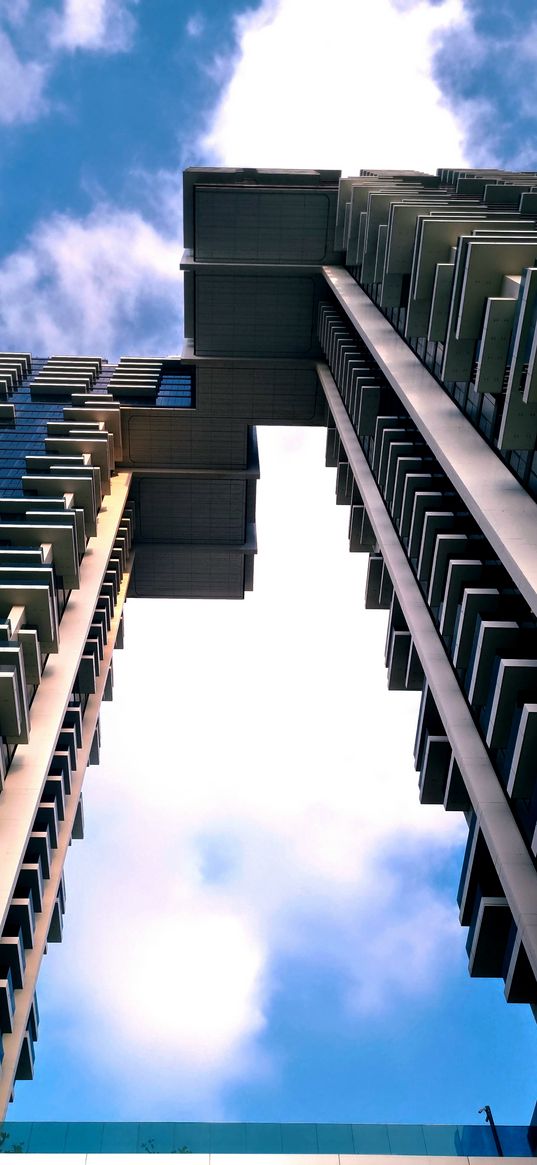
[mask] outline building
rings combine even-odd
[[[240,598],[253,585],[257,423],[326,426],[328,464],[337,467],[337,503],[348,505],[350,550],[369,553],[366,605],[389,611],[386,650],[388,687],[422,692],[415,750],[420,799],[465,814],[469,832],[459,891],[460,921],[467,927],[470,974],[503,977],[507,999],[537,1007],[537,453],[537,175],[441,170],[436,176],[372,170],[342,181],[336,171],[189,170],[184,175],[185,348],[181,357],[123,359],[114,367],[97,357],[1,356],[0,611],[1,860],[0,1015],[2,1046],[0,1109],[5,1111],[15,1079],[31,1076],[38,1019],[34,988],[46,943],[60,940],[64,902],[63,867],[68,846],[83,830],[81,791],[86,764],[98,762],[100,703],[112,694],[112,651],[122,644],[122,607],[127,595]]]
[[[327,463],[337,467],[337,501],[350,508],[350,549],[369,553],[366,606],[389,610],[386,655],[389,687],[422,691],[415,750],[421,801],[465,813],[470,830],[459,890],[460,921],[467,926],[470,974],[504,977],[507,1000],[537,1004],[537,789],[536,785],[537,707],[537,453],[537,175],[440,170],[436,176],[368,170],[336,184],[337,174],[199,171],[185,174],[185,319],[187,350],[202,384],[224,367],[235,396],[262,375],[293,409],[299,375],[322,387],[328,432]],[[271,421],[270,404],[259,402],[259,422]]]
[[[488,1125],[429,1126],[425,1125],[201,1123],[39,1122],[30,1123],[6,1122],[2,1130],[6,1138],[0,1152],[32,1153],[32,1161],[50,1161],[50,1155],[68,1155],[69,1165],[98,1165],[102,1154],[120,1154],[124,1165],[138,1155],[149,1153],[164,1156],[186,1153],[196,1154],[197,1165],[217,1165],[225,1153],[223,1165],[239,1165],[247,1153],[249,1160],[265,1165],[281,1158],[281,1165],[362,1165],[364,1155],[369,1165],[374,1158],[374,1165],[435,1165],[464,1158],[468,1164],[498,1156],[498,1145],[509,1162],[523,1161],[536,1153],[535,1126],[495,1126],[494,1130]]]

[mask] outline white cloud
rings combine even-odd
[[[93,886],[86,905],[86,919],[95,941],[97,920],[95,909],[98,902],[102,926],[90,958],[93,987],[89,996],[87,976],[76,976],[70,987],[64,980],[65,971],[60,971],[61,989],[78,998],[89,1020],[90,1032],[83,1023],[83,1034],[98,1055],[91,1035],[105,1023],[117,1042],[121,1056],[139,1073],[150,1046],[158,1050],[158,1075],[174,1064],[206,1077],[205,1091],[215,1076],[226,1074],[226,1064],[240,1049],[240,1041],[259,1032],[265,1023],[260,1008],[262,972],[267,953],[247,921],[235,909],[194,885],[191,878],[180,886],[181,860],[160,867],[167,878],[156,910],[152,878],[150,895],[136,878],[136,889],[143,899],[127,911],[115,909],[98,878],[92,878]],[[71,950],[79,967],[89,958],[88,935],[80,935]],[[134,885],[133,878],[118,877],[115,890],[123,883],[130,899]],[[120,846],[128,838],[119,830]],[[120,978],[124,979],[121,991],[117,992]]]
[[[7,125],[30,123],[47,111],[48,105],[44,94],[44,90],[48,75],[48,68],[34,60],[24,60],[18,56],[10,39],[5,32],[0,29],[0,123]]]
[[[403,1003],[439,991],[463,944],[454,903],[430,882],[466,831],[458,816],[419,806],[411,755],[418,696],[387,692],[383,660],[386,614],[363,610],[365,560],[346,551],[347,511],[335,508],[332,476],[322,470],[324,433],[261,432],[263,476],[258,512],[261,546],[255,590],[245,603],[128,602],[125,652],[117,656],[114,705],[103,709],[103,765],[86,779],[87,840],[71,852],[67,871],[69,902],[65,938],[47,1003],[76,1017],[76,1042],[88,1062],[102,1063],[102,1030],[108,1032],[106,1072],[116,1112],[127,1118],[143,1102],[162,1115],[178,1091],[192,1118],[216,1110],[231,1080],[278,1070],[262,1054],[281,960],[293,960],[306,978],[316,966],[328,967],[357,1039],[365,1023],[380,1023]],[[145,682],[147,659],[161,679],[157,691]]]
[[[33,9],[29,0],[0,0],[0,124],[11,125],[33,123],[51,110],[45,91],[52,72],[57,66],[62,53],[78,49],[108,53],[124,52],[131,49],[136,30],[136,23],[132,10],[139,0],[63,0],[61,10]],[[22,56],[6,31],[9,25],[17,36],[24,50]]]
[[[201,13],[194,13],[188,20],[185,27],[186,32],[189,37],[193,39],[199,38],[205,30],[205,20]]]
[[[26,17],[29,11],[30,5],[30,0],[0,0],[0,19],[9,23],[15,26],[21,23]]]
[[[79,49],[109,53],[128,51],[132,46],[136,30],[136,22],[131,9],[139,0],[63,0],[62,11],[52,14],[50,28],[50,40],[53,48],[71,51]]]
[[[332,0],[328,20],[325,0],[310,0],[305,17],[303,0],[265,0],[261,7],[235,18],[239,47],[235,69],[208,124],[202,147],[221,164],[294,168],[307,167],[341,168],[344,173],[356,173],[360,166],[428,169],[463,163],[462,126],[446,106],[432,74],[432,56],[439,38],[445,30],[467,26],[462,0],[448,0],[434,6],[424,2],[395,4],[387,0]]]
[[[537,23],[516,4],[508,5],[505,12],[500,8],[491,8],[486,35],[482,31],[479,6],[466,3],[467,19],[462,27],[454,26],[443,39],[436,64],[438,75],[443,76],[453,109],[465,121],[467,146],[473,165],[479,167],[497,167],[515,170],[532,170],[535,164],[535,114],[537,91],[535,64],[537,57]]]
[[[401,878],[392,897],[374,905],[378,913],[370,916],[368,928],[363,928],[361,955],[352,966],[347,997],[349,1008],[359,1017],[384,1017],[388,999],[393,1004],[413,1003],[415,999],[443,988],[449,973],[456,964],[462,938],[454,907],[433,894],[424,879],[409,892]],[[401,897],[405,892],[408,899],[401,911]]]
[[[140,212],[123,210],[101,203],[83,220],[67,215],[56,215],[41,222],[18,250],[10,254],[0,265],[0,324],[4,342],[8,347],[46,354],[53,352],[96,352],[112,358],[120,347],[134,346],[141,354],[169,347],[172,315],[179,316],[178,237],[164,232],[145,220]]]

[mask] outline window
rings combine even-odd
[[[194,407],[193,376],[193,369],[187,368],[178,362],[165,361],[163,365],[158,387],[156,402],[157,407],[190,408]]]

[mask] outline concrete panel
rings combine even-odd
[[[483,312],[485,301],[489,296],[494,297],[501,294],[503,276],[520,273],[526,266],[533,266],[537,253],[537,235],[532,241],[516,242],[495,240],[489,243],[482,239],[469,240],[466,247],[466,259],[455,325],[455,336],[457,340],[475,339],[480,335],[483,320]]]
[[[413,328],[409,322],[408,335],[417,335],[426,334],[429,341],[437,341],[444,342],[447,330],[454,269],[454,263],[437,264],[429,314],[429,301],[413,301]],[[428,314],[428,323],[425,322]]]
[[[226,598],[235,599],[244,597],[244,556],[239,550],[235,552],[223,550],[193,550],[189,547],[153,545],[148,547],[142,546],[137,549],[130,594],[139,597],[214,598]]]
[[[478,392],[498,393],[502,391],[513,325],[518,300],[503,298],[489,298],[486,307],[475,383],[475,387]]]
[[[199,420],[209,417],[220,426],[220,420],[246,421],[250,424],[323,424],[325,419],[324,397],[319,388],[314,364],[304,367],[303,363],[242,360],[217,362],[201,359],[196,364],[196,416]]]
[[[193,413],[161,413],[157,410],[129,409],[123,423],[123,463],[129,467],[176,468],[228,468],[241,469],[246,467],[247,453],[247,425],[241,422],[228,419],[216,424],[212,420],[199,418]]]
[[[196,260],[219,260],[297,263],[319,263],[327,261],[327,255],[334,254],[333,239],[337,190],[328,191],[293,189],[286,185],[284,189],[243,187],[199,186],[195,188],[195,236],[194,255]]]
[[[243,544],[245,535],[246,482],[242,480],[199,480],[163,477],[154,478],[148,477],[139,481],[136,543],[137,549],[142,542],[176,542],[192,544]]]
[[[218,275],[197,273],[195,291],[195,350],[197,355],[284,357],[309,357],[317,353],[315,329],[317,282],[313,277],[300,276],[256,274]]]

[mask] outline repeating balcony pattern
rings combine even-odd
[[[32,381],[32,395],[46,397],[69,396],[75,392],[90,392],[102,370],[103,362],[100,357],[87,357],[53,356],[43,362],[42,366]]]
[[[345,408],[437,632],[491,761],[533,862],[537,855],[537,786],[533,750],[537,725],[537,620],[362,342],[351,331],[337,309],[326,302],[319,311],[319,339]],[[481,831],[477,859],[472,850],[476,819],[470,798],[427,680],[427,663],[419,658],[347,456],[333,415],[328,420],[327,464],[337,466],[336,501],[350,506],[349,548],[369,553],[365,606],[389,611],[385,658],[390,689],[423,691],[414,753],[421,801],[465,812],[470,823],[469,856],[460,884],[465,886],[461,921],[469,926],[468,948],[472,975],[504,975],[507,997],[537,1004],[537,984],[496,872]]]
[[[100,538],[99,515],[103,501],[110,497],[121,440],[119,404],[110,394],[90,392],[100,368],[96,361],[81,378],[58,360],[42,364],[61,368],[65,383],[78,389],[67,406],[41,427],[43,451],[26,454],[17,490],[0,499],[0,837],[2,833],[4,803],[8,828],[10,795],[25,778],[24,746],[32,746],[41,732],[42,711],[52,724],[55,716],[47,711],[48,656],[58,657],[67,696],[48,761],[46,749],[31,763],[34,787],[21,809],[21,826],[25,839],[10,885],[2,886],[0,948],[0,1101],[6,1104],[14,1081],[32,1076],[38,1021],[35,985],[40,962],[48,943],[61,941],[65,907],[64,860],[71,839],[83,837],[82,781],[87,764],[98,763],[100,738],[98,714],[101,700],[113,696],[112,650],[123,643],[122,610],[131,569],[135,509],[123,496],[92,607],[88,613],[87,631],[73,629],[69,603],[71,593],[84,587],[86,550],[92,539],[93,557]],[[12,362],[18,377],[17,388],[32,369],[17,356]],[[39,391],[57,393],[61,381],[42,376]],[[1,437],[7,452],[17,440],[17,429],[6,428]],[[33,731],[33,708],[39,706],[38,727]],[[67,659],[62,637],[67,623]],[[45,704],[36,699],[42,690]]]
[[[10,398],[17,391],[23,380],[31,371],[32,363],[30,354],[14,353],[0,353],[0,423],[8,423],[13,421],[15,416],[15,407]]]
[[[148,399],[152,401],[156,397],[163,363],[162,359],[157,359],[128,357],[121,359],[113,371],[109,383],[109,389],[118,399],[129,398]]]
[[[136,405],[153,404],[159,407],[191,408],[194,404],[193,381],[193,369],[179,360],[141,357],[124,357],[110,370],[106,381],[108,390],[120,401]]]
[[[354,277],[533,495],[537,497],[537,333],[534,320],[537,301],[537,173],[510,174],[500,171],[439,170],[436,176],[369,171],[340,183],[338,218],[340,241]]]

